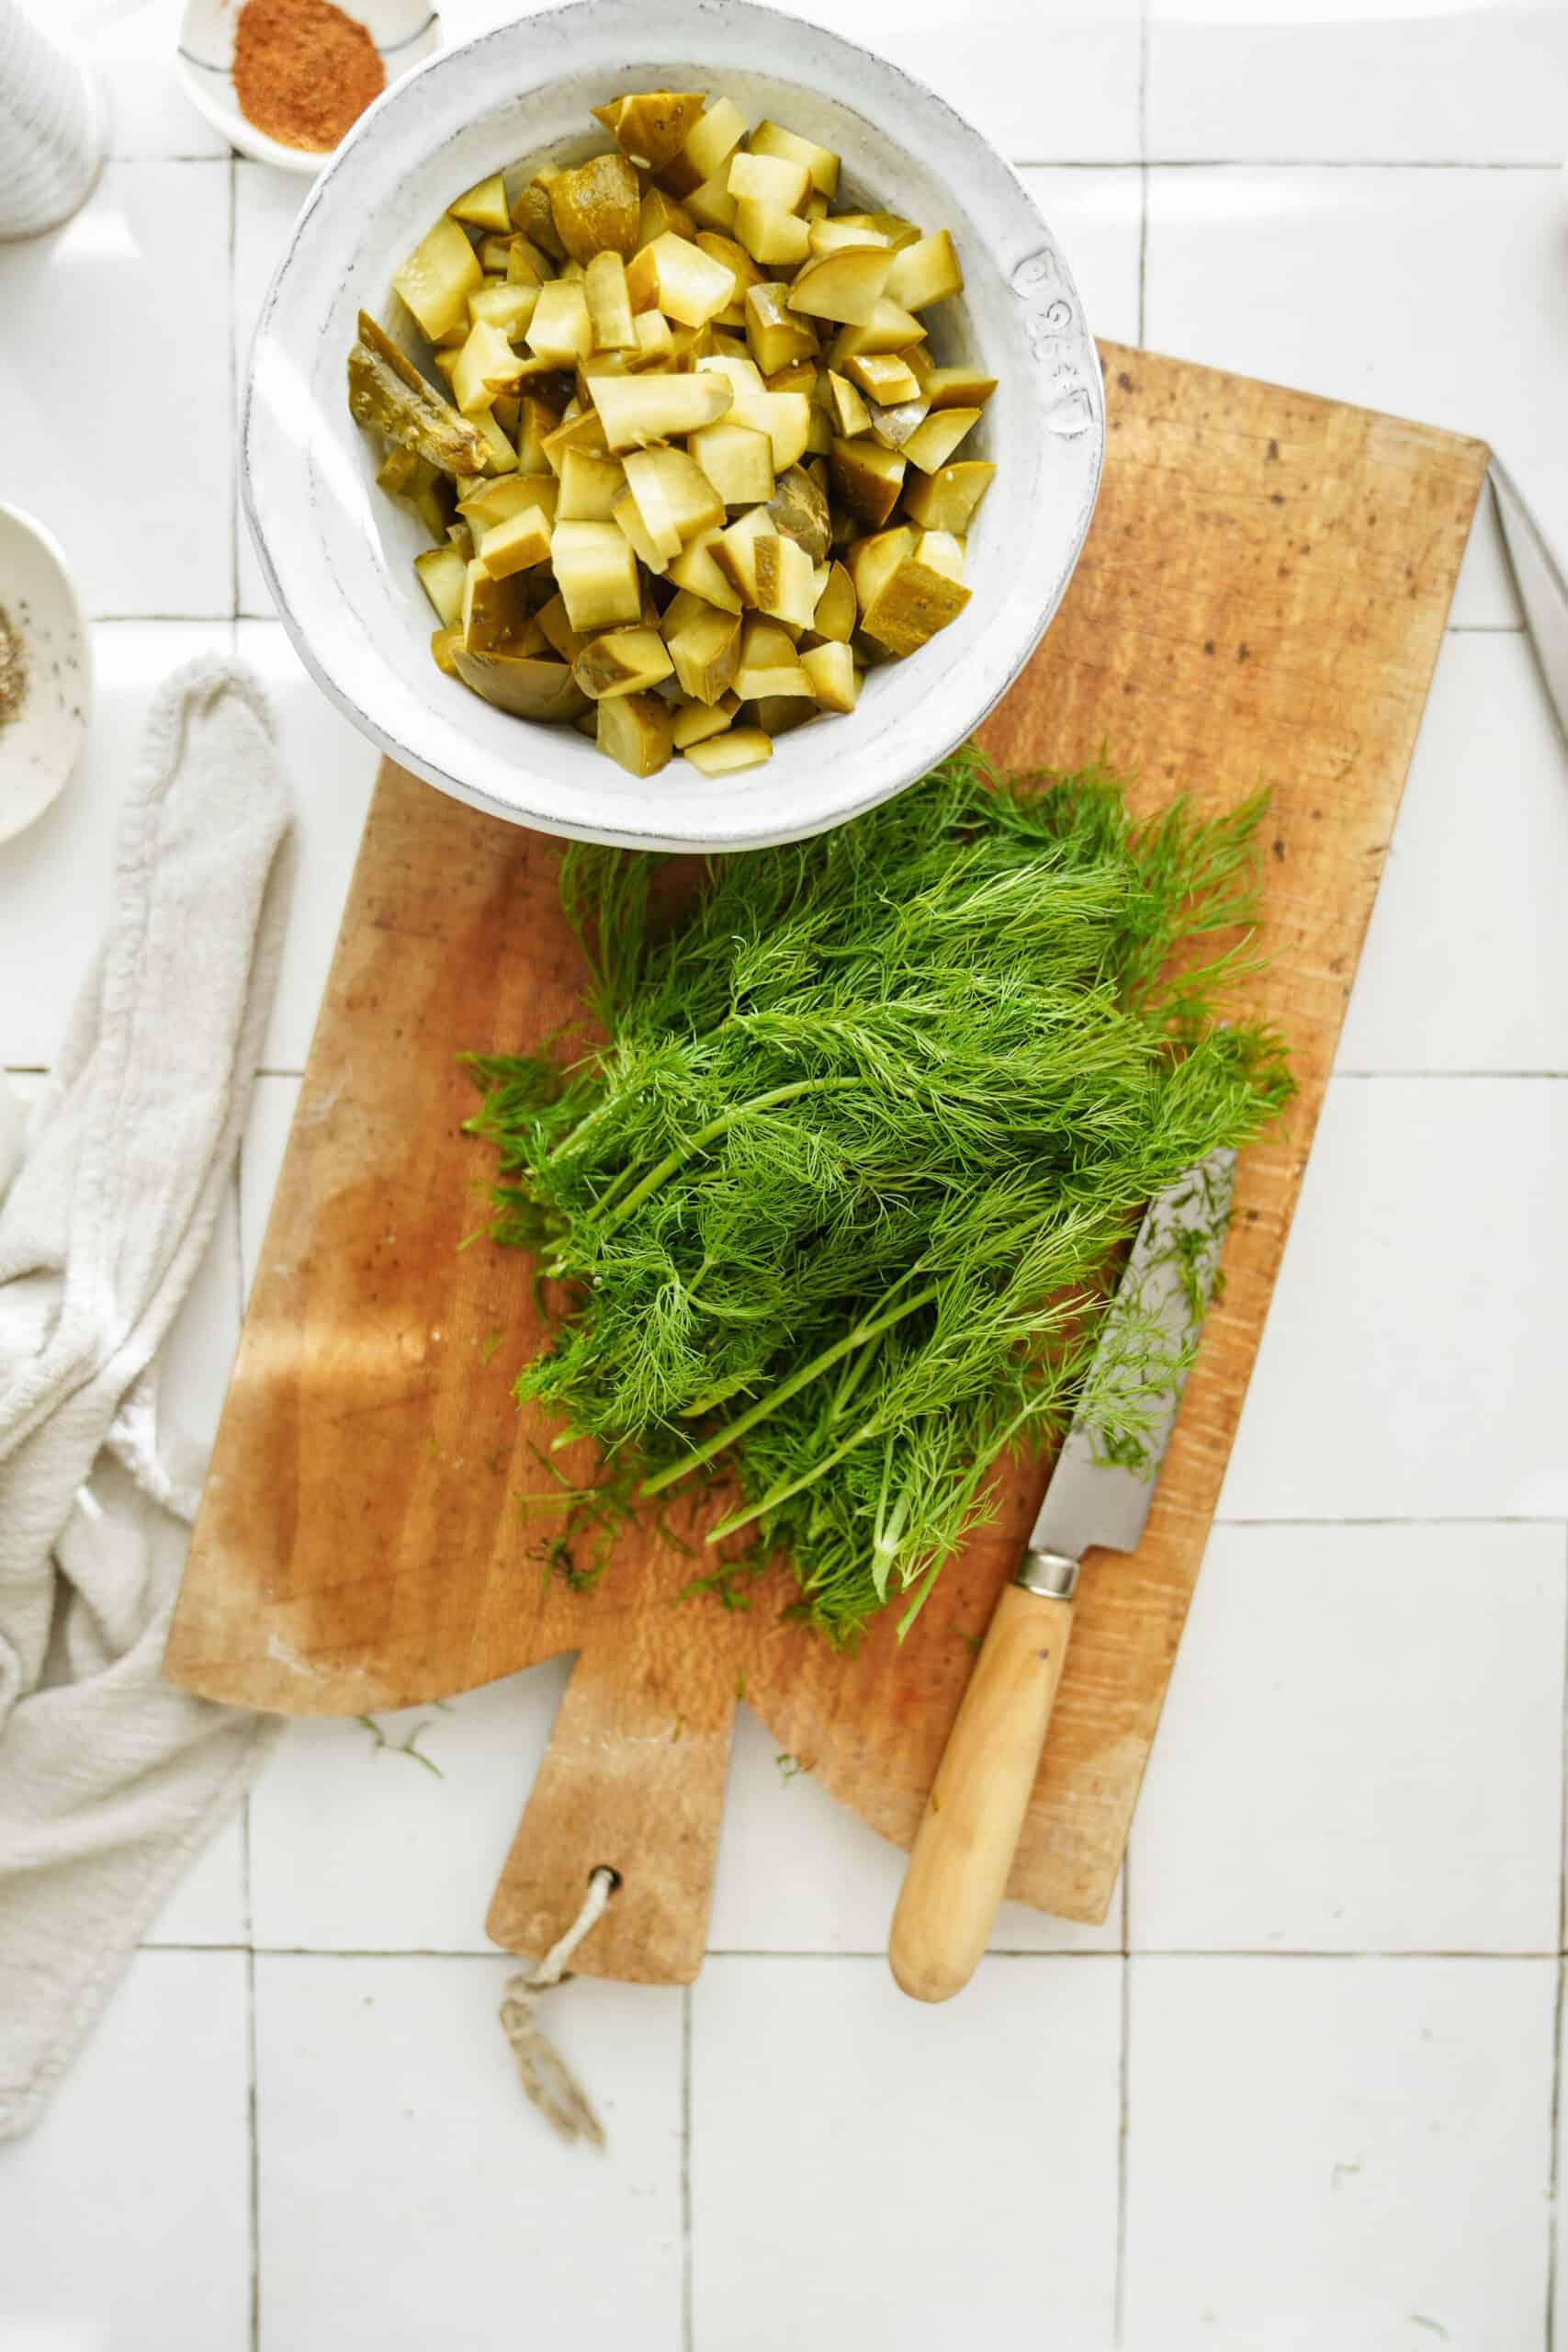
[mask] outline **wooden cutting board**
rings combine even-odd
[[[831,1792],[892,1840],[909,1842],[995,1594],[1015,1560],[1044,1480],[1040,1464],[1007,1475],[995,1520],[948,1570],[902,1649],[887,1612],[852,1659],[780,1622],[781,1579],[742,1613],[680,1596],[694,1572],[689,1553],[641,1528],[624,1535],[598,1588],[576,1592],[538,1557],[549,1522],[521,1518],[515,1498],[544,1484],[507,1390],[541,1335],[522,1256],[459,1242],[482,1222],[490,1154],[458,1132],[476,1100],[455,1056],[535,1043],[575,1011],[579,956],[555,906],[557,844],[475,813],[389,766],[378,784],[260,1263],[167,1654],[171,1678],[216,1698],[284,1712],[348,1713],[431,1701],[567,1650],[580,1657],[489,1917],[491,1936],[516,1951],[540,1952],[576,1914],[590,1869],[612,1862],[624,1883],[575,1966],[630,1980],[688,1981],[700,1967],[737,1695]],[[1104,347],[1111,418],[1104,491],[1062,612],[982,739],[1009,765],[1079,764],[1107,744],[1147,807],[1184,790],[1211,808],[1273,786],[1265,837],[1267,969],[1252,994],[1290,1037],[1302,1094],[1283,1126],[1242,1160],[1223,1303],[1213,1311],[1143,1546],[1134,1559],[1089,1556],[1066,1676],[1009,1893],[1045,1910],[1096,1922],[1107,1908],[1273,1286],[1488,453],[1480,442],[1116,346]]]

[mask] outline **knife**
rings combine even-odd
[[[1535,521],[1506,469],[1494,454],[1488,469],[1509,561],[1543,681],[1566,740],[1568,736],[1568,588],[1561,563]]]
[[[1156,1337],[1179,1369],[1147,1403],[1137,1464],[1108,1461],[1083,1418],[1075,1419],[1055,1465],[1017,1576],[1001,1594],[953,1728],[914,1842],[890,1932],[889,1958],[897,1982],[912,1997],[931,2002],[948,1999],[966,1984],[986,1948],[1011,1869],[1065,1660],[1081,1558],[1092,1544],[1128,1554],[1136,1550],[1148,1515],[1229,1220],[1236,1155],[1228,1148],[1209,1156],[1153,1200],[1145,1216],[1095,1352],[1096,1371],[1124,1363],[1129,1327]]]

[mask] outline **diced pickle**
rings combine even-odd
[[[539,506],[534,504],[491,526],[480,537],[477,551],[479,559],[492,579],[505,578],[548,560],[552,545],[549,520]]]
[[[457,221],[444,214],[393,276],[393,285],[426,336],[433,341],[466,322],[468,298],[482,282],[481,267],[466,233]]]
[[[400,495],[409,489],[418,471],[421,461],[414,450],[394,443],[389,447],[376,476],[377,486],[391,495]]]
[[[501,651],[476,652],[460,645],[454,648],[453,658],[459,677],[479,695],[513,715],[545,722],[570,719],[588,707],[587,700],[565,662],[533,656],[518,657]]]
[[[640,206],[637,244],[639,250],[664,233],[673,233],[689,238],[694,237],[696,225],[684,207],[660,188],[655,187],[645,190]]]
[[[839,155],[766,119],[753,130],[749,142],[752,153],[784,158],[805,166],[811,187],[823,196],[830,198],[837,190],[840,167]]]
[[[660,168],[660,175],[671,194],[683,198],[722,173],[730,156],[746,134],[746,119],[730,99],[722,96],[709,106],[694,125],[678,153]]]
[[[847,643],[853,633],[858,616],[854,589],[850,573],[841,563],[835,562],[828,568],[826,580],[820,588],[812,622],[813,630],[825,639]]]
[[[861,625],[865,633],[898,655],[911,654],[956,617],[969,601],[970,590],[913,554],[905,558],[876,591],[869,605],[863,606]]]
[[[672,721],[670,707],[656,695],[633,693],[601,700],[597,705],[596,740],[599,748],[634,776],[644,777],[653,775],[668,763],[672,750]]]
[[[582,283],[558,278],[542,288],[525,336],[530,350],[549,366],[569,365],[590,355],[593,348],[593,331]]]
[[[734,774],[763,763],[772,757],[773,744],[768,735],[759,728],[735,729],[687,746],[682,756],[705,775],[713,776]]]
[[[816,716],[818,707],[814,697],[803,689],[792,694],[755,697],[749,707],[757,726],[774,741],[806,723]]]
[[[725,505],[744,505],[773,499],[775,482],[771,440],[766,434],[753,427],[735,424],[727,420],[689,435],[689,448]]]
[[[867,434],[871,428],[870,413],[863,397],[857,387],[838,372],[829,369],[827,378],[829,409],[840,437],[850,438]]]
[[[826,560],[830,546],[831,526],[828,499],[813,478],[798,467],[791,467],[779,479],[768,510],[778,531],[795,540],[806,552],[814,565]]]
[[[886,448],[908,451],[908,445],[927,419],[930,410],[926,395],[922,395],[892,407],[870,406],[868,413],[871,434]]]
[[[703,94],[654,91],[626,96],[592,111],[612,133],[626,156],[657,171],[671,162],[682,149],[703,113]]]
[[[672,741],[675,750],[687,751],[694,744],[707,741],[728,729],[740,707],[738,698],[731,694],[727,694],[710,706],[695,700],[685,703],[677,709],[672,725]]]
[[[580,632],[640,620],[642,603],[636,556],[615,523],[570,522],[558,524],[552,541],[552,565],[571,627]]]
[[[472,416],[491,407],[497,392],[519,382],[522,364],[503,331],[482,319],[475,322],[457,359],[452,380],[457,406],[463,414]]]
[[[830,461],[830,481],[841,501],[857,516],[875,528],[886,521],[898,499],[907,470],[905,458],[871,439],[834,440]]]
[[[716,559],[712,549],[724,534],[716,530],[699,535],[668,568],[668,580],[678,588],[687,590],[716,607],[738,614],[743,609],[740,594]]]
[[[570,448],[564,453],[559,478],[557,521],[611,521],[614,501],[626,488],[626,475],[619,460],[577,448]]]
[[[740,202],[750,200],[789,213],[795,213],[804,206],[811,187],[810,176],[805,165],[787,158],[743,150],[731,156],[727,182],[730,193]]]
[[[953,407],[982,407],[996,390],[996,379],[967,368],[954,366],[931,368],[924,379],[922,392],[933,410]]]
[[[912,518],[928,530],[942,530],[962,537],[967,530],[996,474],[995,465],[971,459],[949,465],[933,475],[913,477],[904,493],[904,506]]]
[[[515,575],[499,579],[491,575],[477,559],[467,566],[461,619],[465,647],[470,653],[504,650],[513,650],[527,633],[533,616],[522,580]]]
[[[795,213],[756,198],[732,198],[735,204],[734,225],[736,238],[758,264],[794,267],[807,258],[809,247],[807,224]]]
[[[961,292],[964,282],[951,233],[944,228],[896,253],[886,288],[890,300],[913,312]]]
[[[583,692],[595,700],[643,691],[671,674],[674,666],[671,651],[656,629],[639,625],[599,633],[584,646],[574,662],[574,675]]]
[[[669,638],[669,649],[682,692],[707,706],[716,703],[732,685],[739,662],[741,626],[739,616],[709,608],[701,610]]]
[[[887,408],[919,398],[919,382],[900,354],[852,354],[845,362],[846,372],[873,405]]]
[[[548,187],[537,176],[520,191],[512,207],[513,226],[553,262],[558,264],[567,259],[567,252],[555,225],[553,209]]]
[[[716,421],[732,406],[731,390],[723,378],[702,372],[685,376],[642,376],[603,379],[595,385],[594,401],[610,450],[618,453],[693,432]]]
[[[433,660],[444,674],[457,679],[459,675],[455,657],[457,649],[462,644],[462,631],[456,627],[442,627],[432,633],[430,644]]]
[[[415,557],[413,565],[441,624],[449,628],[457,626],[461,618],[468,566],[460,553],[451,544],[444,548],[433,548]]]
[[[830,640],[800,654],[800,665],[809,682],[813,696],[821,708],[838,713],[849,713],[855,707],[859,684],[849,643]]]
[[[605,251],[596,254],[586,266],[583,286],[592,326],[594,349],[600,352],[637,348],[637,343],[625,262],[617,252]]]
[[[446,473],[481,471],[485,462],[483,445],[475,429],[423,379],[375,321],[363,311],[359,315],[359,333],[348,362],[349,405],[355,421],[410,450]]]
[[[491,231],[504,232],[512,227],[503,175],[498,173],[466,191],[447,208],[452,219]]]
[[[860,326],[871,326],[888,278],[892,257],[886,249],[861,247],[828,254],[807,263],[798,273],[787,295],[789,309],[827,320]]]
[[[931,414],[904,441],[904,452],[911,463],[929,475],[938,472],[951,460],[954,450],[981,416],[979,408],[944,408]]]
[[[800,318],[793,315],[786,300],[785,288],[773,281],[750,285],[744,295],[748,347],[760,372],[765,377],[798,359],[815,360],[818,345],[814,330]]]

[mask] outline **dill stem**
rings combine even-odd
[[[723,1113],[668,1153],[615,1208],[602,1230],[606,1235],[627,1217],[683,1163],[746,1117],[804,1095],[852,1089],[862,1082],[854,1078],[822,1078],[796,1080],[755,1097]]]
[[[691,1452],[642,1482],[638,1495],[645,1499],[676,1482],[689,1471],[705,1465],[852,1351],[874,1340],[902,1318],[937,1298],[938,1285],[932,1284],[868,1320],[863,1319],[852,1330],[769,1392],[760,1402]]]
[[[816,1483],[846,1456],[877,1434],[878,1421],[873,1417],[833,1450],[811,1463],[810,1466],[791,1480],[773,1487],[759,1501],[728,1513],[710,1530],[705,1540],[714,1544]]]

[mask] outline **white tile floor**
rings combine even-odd
[[[1068,2352],[1530,2352],[1568,2336],[1568,2249],[1555,2263],[1568,1460],[1562,1440],[1568,1155],[1568,770],[1487,517],[1467,565],[1280,1289],[1116,1907],[1093,1934],[1010,1909],[974,1992],[935,2015],[899,2001],[877,1960],[897,1860],[742,1724],[705,1972],[690,1996],[576,1983],[560,1995],[555,2027],[606,2109],[611,2159],[558,2151],[520,2098],[493,2018],[506,1962],[485,1955],[482,1910],[561,1683],[555,1667],[400,1720],[434,1771],[345,1724],[301,1724],[175,1900],[44,2127],[0,2154],[0,2352],[421,2352],[539,2335],[580,2352],[632,2343],[651,2352],[951,2352],[999,2331]],[[1100,330],[1493,436],[1567,543],[1568,6],[1440,6],[1362,15],[1342,0],[808,0],[818,12],[936,80],[1013,155],[1069,244]],[[301,1068],[375,762],[299,671],[234,514],[231,416],[252,321],[302,190],[222,153],[168,71],[177,0],[130,0],[95,42],[115,104],[115,160],[89,209],[58,240],[0,253],[0,482],[65,539],[95,611],[99,695],[89,756],[58,809],[0,855],[0,1061],[44,1070],[103,914],[117,794],[156,681],[191,651],[235,644],[269,684],[300,802],[302,865],[288,956],[237,1188],[168,1364],[167,1409],[210,1430]],[[448,0],[455,38],[503,12],[504,0]]]

